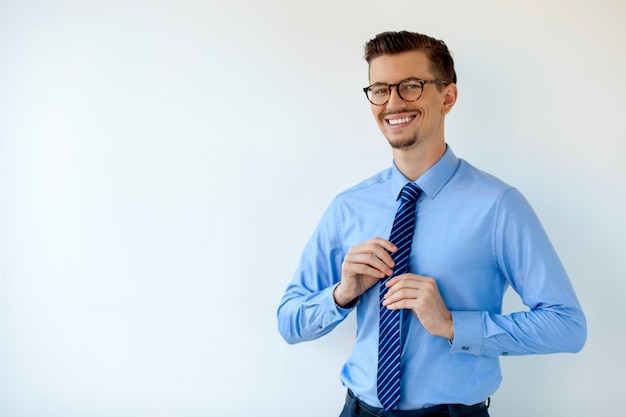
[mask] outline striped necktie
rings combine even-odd
[[[401,202],[396,214],[389,240],[399,249],[392,254],[395,264],[393,275],[380,282],[380,311],[377,384],[378,397],[385,410],[390,410],[397,405],[400,399],[400,364],[401,350],[400,327],[400,310],[390,310],[381,304],[388,289],[384,285],[391,277],[408,272],[408,266],[415,224],[415,215],[416,201],[421,191],[418,186],[413,183],[409,183],[401,190]]]

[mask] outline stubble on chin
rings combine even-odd
[[[416,146],[419,140],[418,136],[417,134],[410,137],[395,139],[394,140],[387,138],[390,145],[393,149],[402,150],[407,150],[412,148]]]

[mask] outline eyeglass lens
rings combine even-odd
[[[422,95],[422,84],[414,80],[406,80],[397,85],[397,92],[402,99],[406,101],[415,101]],[[388,101],[391,93],[390,89],[394,87],[385,84],[378,84],[370,87],[368,91],[368,99],[374,104],[382,105]]]

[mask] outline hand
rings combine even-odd
[[[408,273],[391,278],[386,284],[388,291],[382,304],[391,310],[406,309],[411,309],[418,318],[426,330],[433,335],[444,337],[452,340],[454,337],[454,328],[451,314],[444,303],[434,278]]]
[[[387,240],[380,238],[374,238],[351,248],[343,261],[341,282],[336,288],[334,294],[335,302],[342,307],[354,300],[382,279],[393,274],[393,268],[395,264],[390,254],[397,251],[397,247]]]

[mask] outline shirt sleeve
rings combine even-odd
[[[294,275],[283,296],[277,312],[279,332],[286,341],[292,344],[316,339],[328,333],[344,320],[354,307],[346,309],[337,306],[332,293],[341,280],[341,267],[344,256],[340,235],[338,231],[336,218],[332,203],[323,216],[319,224],[305,247],[299,264]]]
[[[540,354],[563,352],[576,352],[582,349],[587,337],[586,320],[568,276],[539,220],[527,201],[517,190],[511,189],[503,195],[498,208],[493,235],[495,261],[509,284],[519,295],[529,311],[516,312],[508,315],[496,314],[484,311],[452,311],[455,336],[450,351],[485,356]]]

